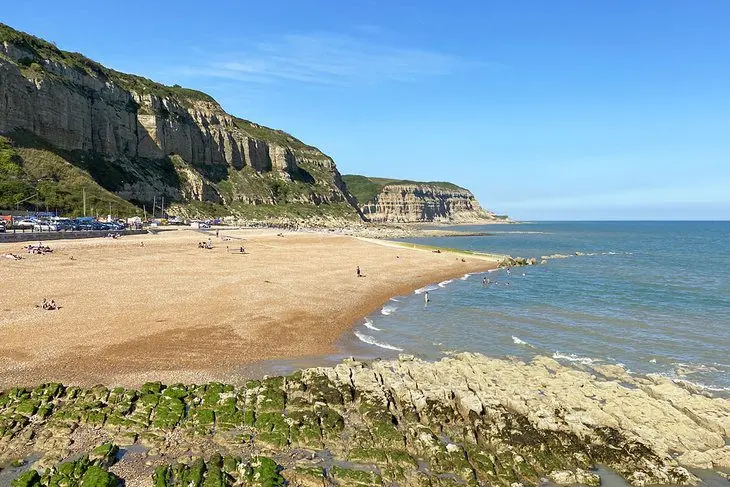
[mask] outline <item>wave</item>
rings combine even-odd
[[[566,360],[566,361],[579,363],[583,365],[590,365],[601,360],[586,357],[582,357],[575,354],[564,354],[558,351],[553,354],[552,358],[557,360],[558,359]]]
[[[438,283],[438,287],[443,288],[447,285],[453,282],[453,279],[449,279],[451,280],[445,280]]]
[[[713,366],[700,363],[701,364],[690,364],[678,362],[671,364],[674,366],[676,374],[679,376],[684,376],[701,373],[705,373],[720,372],[720,370]]]
[[[399,302],[401,301],[393,297],[389,299],[391,300],[389,301],[395,302]]]
[[[381,331],[381,329],[374,326],[373,322],[370,319],[366,318],[364,324],[365,327],[372,330],[377,331]]]
[[[534,346],[525,341],[520,339],[519,337],[513,336],[512,337],[513,343],[517,345],[522,345],[534,348]]]
[[[421,294],[428,291],[431,291],[439,289],[439,287],[435,285],[431,284],[415,290],[413,294]]]
[[[466,280],[472,275],[468,273],[467,274],[463,274],[465,275],[459,279],[463,280]]]
[[[397,351],[403,351],[403,349],[389,344],[384,342],[380,342],[373,337],[359,332],[360,331],[355,331],[354,333],[357,338],[362,342],[382,348]]]
[[[720,387],[707,385],[699,382],[695,382],[683,379],[671,378],[672,382],[681,385],[685,385],[699,389],[714,392],[723,392],[730,391],[730,387]]]
[[[550,255],[545,255],[541,256],[542,261],[543,260],[556,259],[566,259],[572,257],[571,255],[563,254],[552,254]]]
[[[381,314],[382,314],[387,316],[392,314],[397,308],[393,306],[384,306],[381,310]]]

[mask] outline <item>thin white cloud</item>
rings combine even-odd
[[[262,83],[285,81],[332,85],[350,85],[362,83],[375,83],[389,81],[410,82],[426,77],[448,75],[487,65],[453,55],[427,50],[378,44],[362,38],[325,33],[281,36],[274,41],[257,43],[242,51],[220,55],[219,59],[203,67],[190,67],[187,73],[243,81]]]

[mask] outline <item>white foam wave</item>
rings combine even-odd
[[[518,337],[514,336],[512,336],[513,343],[517,345],[520,345],[531,346],[529,343],[522,340]]]
[[[564,354],[558,351],[553,354],[552,358],[557,360],[560,359],[565,360],[571,362],[575,362],[579,363],[583,365],[590,365],[600,360],[594,359],[586,357],[582,357],[575,354]]]
[[[431,291],[439,289],[438,286],[431,284],[432,285],[425,286],[414,291],[414,294],[421,294],[428,291]]]
[[[656,359],[652,359],[648,361],[651,363],[655,363],[653,364],[657,363],[657,360]]]
[[[381,310],[381,314],[382,314],[387,316],[392,314],[397,308],[393,306],[384,306]]]
[[[401,301],[393,297],[389,299],[391,300],[389,301],[395,302],[399,302]]]
[[[381,331],[381,329],[374,326],[373,322],[369,319],[366,318],[364,324],[365,327],[372,330],[377,331]]]
[[[468,273],[467,274],[463,274],[465,275],[459,279],[463,280],[466,280],[472,275]]]
[[[690,386],[698,389],[703,390],[714,392],[721,392],[730,391],[730,387],[721,387],[711,386],[698,382],[694,382],[683,379],[671,378],[672,381],[677,384],[682,384]]]
[[[380,342],[373,337],[359,332],[360,331],[355,331],[354,333],[357,338],[362,342],[382,348],[397,351],[403,351],[403,349],[389,344],[384,342]]]
[[[438,283],[438,287],[443,288],[447,285],[453,282],[453,279],[449,280],[441,281],[442,282]]]

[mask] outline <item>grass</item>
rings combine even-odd
[[[421,182],[409,180],[403,180],[384,178],[369,177],[358,175],[343,175],[342,178],[351,194],[354,196],[359,206],[362,206],[372,201],[375,196],[386,186],[393,185],[410,185],[431,186],[449,190],[466,191],[466,189],[452,183],[446,182]]]
[[[76,52],[63,51],[50,42],[23,32],[18,31],[0,22],[0,42],[8,42],[28,53],[28,57],[19,59],[18,64],[22,67],[37,72],[39,68],[43,69],[44,60],[61,63],[84,74],[104,80],[113,81],[124,89],[157,96],[174,98],[186,105],[191,101],[203,101],[218,104],[212,97],[200,91],[184,88],[178,85],[168,86],[161,84],[140,76],[122,73],[106,67]]]
[[[130,216],[139,214],[139,209],[130,203],[100,186],[89,173],[76,166],[60,155],[44,148],[23,146],[6,137],[0,137],[0,208],[15,209],[18,202],[24,199],[31,198],[17,206],[23,209],[38,209],[58,211],[65,215],[78,216],[83,213],[83,191],[86,190],[87,214],[107,214],[111,205],[113,215]]]

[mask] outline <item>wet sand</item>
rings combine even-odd
[[[444,252],[439,255],[426,250],[401,248],[346,236],[287,232],[282,238],[273,231],[247,230],[221,232],[232,240],[217,239],[214,233],[180,230],[145,236],[49,242],[54,251],[51,255],[24,255],[19,262],[0,257],[0,388],[54,381],[88,386],[98,383],[133,387],[147,381],[197,383],[213,380],[236,382],[243,366],[261,361],[333,354],[338,339],[360,318],[383,305],[391,296],[408,293],[431,282],[496,267],[496,261]],[[54,299],[62,309],[47,312],[35,307],[45,298]],[[0,244],[0,255],[10,252],[19,253],[23,244]],[[198,249],[196,243],[212,237],[213,250]],[[359,264],[365,277],[356,277],[355,269]],[[246,250],[245,256],[236,252],[242,244]]]

